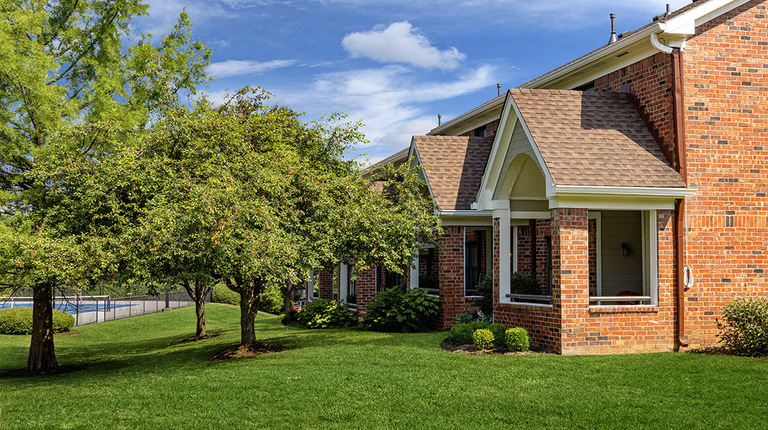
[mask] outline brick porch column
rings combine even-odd
[[[444,235],[440,238],[439,269],[439,288],[440,303],[442,312],[443,328],[449,328],[455,324],[454,319],[463,312],[464,294],[464,227],[456,226],[445,226]]]
[[[367,309],[369,303],[373,301],[376,290],[376,266],[359,272],[356,285],[357,295],[357,311],[359,316],[363,315]]]
[[[589,305],[589,252],[588,229],[588,210],[580,208],[560,208],[551,210],[552,230],[553,288],[553,305],[555,313],[559,314],[561,319],[560,330],[560,350],[562,354],[576,354],[580,352],[580,348],[587,347],[586,337],[587,327],[584,326],[588,315]]]
[[[319,272],[317,285],[318,289],[318,297],[331,300],[334,298],[333,283],[333,272],[332,267],[322,267]]]

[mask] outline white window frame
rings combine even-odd
[[[648,299],[642,301],[638,304],[618,306],[658,306],[658,218],[656,210],[640,210],[641,220],[641,233],[642,279],[643,291],[647,293]],[[602,297],[602,226],[602,215],[600,211],[589,211],[588,219],[597,219],[596,234],[597,256],[597,295],[589,297],[590,306],[604,306],[600,302],[632,301],[632,295],[612,300],[598,300]],[[649,302],[644,305],[643,301]]]
[[[479,295],[467,295],[467,288],[466,283],[467,279],[466,266],[466,255],[467,251],[466,244],[466,229],[471,228],[474,230],[479,230],[484,231],[486,235],[485,240],[486,244],[485,247],[487,248],[490,242],[491,251],[490,256],[486,249],[486,266],[488,266],[490,257],[490,261],[492,273],[493,273],[493,242],[492,244],[493,236],[493,228],[486,226],[463,226],[462,244],[463,242],[462,251],[463,249],[462,260],[463,288],[464,298],[479,298]],[[480,282],[488,273],[482,273],[479,279]],[[477,252],[480,252],[479,247]]]

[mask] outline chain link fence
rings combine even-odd
[[[75,319],[75,326],[124,318],[172,309],[194,306],[194,302],[186,291],[170,291],[156,295],[143,295],[114,298],[107,296],[76,295],[53,297],[53,308],[70,313]],[[27,307],[32,307],[32,297],[7,297],[0,299],[0,308]],[[210,293],[206,299],[206,303],[210,302],[211,298]]]

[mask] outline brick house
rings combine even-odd
[[[438,274],[444,328],[452,326],[455,316],[470,309],[475,285],[485,273],[494,276],[494,321],[527,328],[535,345],[565,354],[667,351],[716,343],[718,309],[736,297],[765,295],[768,290],[765,255],[768,251],[768,189],[768,0],[698,0],[672,13],[658,16],[649,24],[579,58],[438,126],[425,136],[414,136],[409,148],[382,162],[415,162],[429,167],[423,178],[439,210],[445,232],[438,249],[424,250],[406,277],[410,287],[419,287],[426,274]],[[359,274],[355,286],[360,309],[387,280],[386,275],[373,270]],[[509,281],[514,272],[534,276],[541,286],[540,294],[516,294]],[[351,283],[348,273],[331,293],[343,298]]]

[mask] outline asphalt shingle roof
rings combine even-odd
[[[588,92],[561,90],[511,89],[509,95],[513,98],[556,185],[635,187],[659,187],[684,188],[685,184],[679,174],[672,168],[626,93]]]
[[[425,172],[437,204],[441,210],[468,210],[475,199],[484,171],[493,141],[493,137],[439,136],[414,136],[413,141],[419,154],[422,164],[426,167]]]

